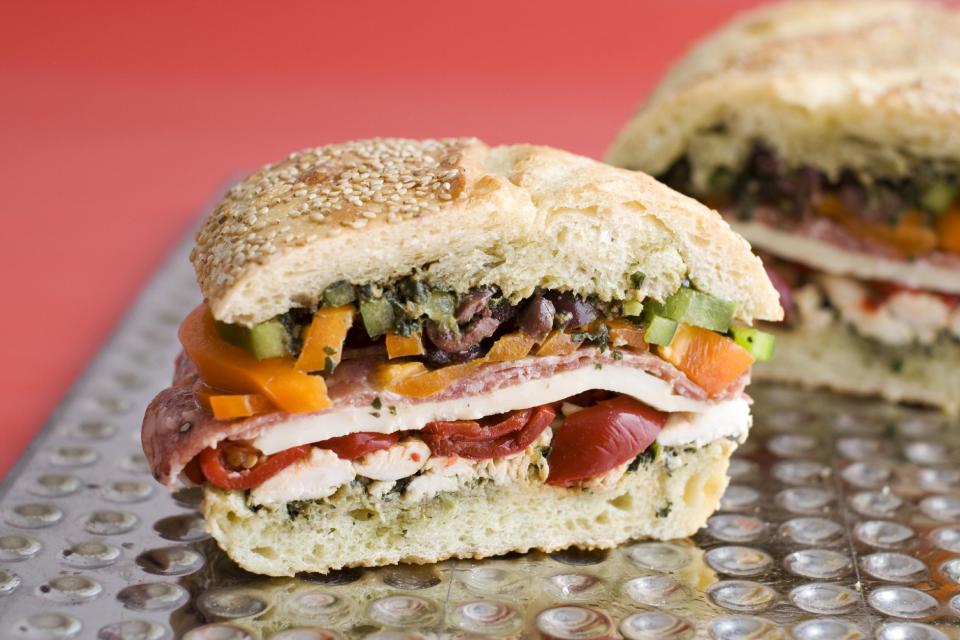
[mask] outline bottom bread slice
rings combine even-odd
[[[834,318],[831,323],[813,328],[803,325],[791,330],[780,329],[773,331],[776,337],[776,352],[774,358],[753,368],[753,379],[798,384],[808,387],[826,387],[840,392],[879,396],[894,402],[911,402],[932,405],[951,415],[960,413],[960,341],[949,337],[942,337],[932,345],[890,346],[860,335],[849,326]]]
[[[245,492],[220,490],[207,485],[203,506],[209,532],[235,562],[253,573],[287,577],[298,572],[326,572],[344,567],[377,566],[398,563],[429,563],[451,558],[480,558],[535,549],[551,551],[569,547],[610,548],[632,538],[672,539],[689,536],[702,527],[718,505],[727,483],[726,470],[737,441],[721,438],[698,448],[667,448],[607,486],[596,488],[558,488],[538,482],[480,483],[422,500],[408,500],[399,492],[376,497],[359,484],[346,485],[330,498],[258,507],[249,507]]]

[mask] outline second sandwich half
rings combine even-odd
[[[172,488],[192,483],[205,485],[204,512],[212,535],[241,566],[261,574],[282,575],[352,566],[490,556],[517,550],[612,546],[632,537],[674,538],[694,533],[719,503],[729,456],[750,428],[749,400],[744,394],[752,362],[770,355],[770,338],[747,325],[781,317],[777,294],[750,248],[716,213],[644,176],[552,149],[529,146],[488,147],[475,139],[420,141],[390,139],[363,141],[306,150],[261,170],[234,188],[205,222],[192,257],[205,300],[179,327],[183,348],[172,387],[159,394],[144,416],[143,446],[157,478]]]
[[[760,251],[783,296],[788,321],[777,330],[779,353],[771,365],[757,368],[757,377],[933,405],[955,415],[960,409],[960,157],[960,11],[931,2],[900,0],[805,0],[768,5],[742,15],[700,43],[676,65],[615,141],[608,156],[613,164],[647,171],[679,190],[714,206]]]

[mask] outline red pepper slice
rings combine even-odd
[[[204,482],[204,476],[199,464],[199,457],[195,457],[184,467],[183,471],[184,475],[193,483],[197,485],[202,485]]]
[[[510,412],[504,420],[499,416],[492,416],[483,419],[483,424],[479,421],[436,421],[428,424],[424,427],[423,431],[443,436],[468,441],[484,441],[499,437],[521,429],[529,421],[532,409]]]
[[[557,415],[555,409],[548,404],[537,408],[513,412],[504,420],[485,429],[500,435],[483,440],[478,439],[471,421],[461,421],[469,424],[451,427],[451,423],[430,423],[420,433],[434,455],[450,456],[454,455],[471,459],[485,459],[498,458],[522,451],[535,441]],[[465,432],[467,437],[460,437],[459,432]],[[485,428],[478,425],[481,430]]]
[[[227,490],[242,490],[256,487],[288,466],[305,458],[310,454],[311,445],[303,445],[281,451],[269,456],[250,469],[235,471],[224,465],[220,449],[209,448],[201,452],[198,456],[200,468],[208,481],[218,487]]]
[[[577,482],[600,475],[633,459],[653,443],[665,424],[668,414],[654,409],[629,397],[621,395],[612,399],[603,401],[570,415],[557,430],[552,441],[548,462],[550,469],[547,483],[552,485],[569,486]]]
[[[314,444],[318,447],[331,450],[341,459],[352,460],[360,457],[370,452],[391,447],[397,443],[399,439],[398,434],[386,434],[370,432],[359,432],[352,434],[328,439]]]

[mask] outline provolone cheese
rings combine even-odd
[[[833,274],[852,276],[862,279],[890,281],[910,287],[946,293],[960,293],[960,270],[935,264],[922,259],[910,260],[897,260],[844,249],[822,241],[802,235],[778,230],[761,223],[730,220],[731,227],[747,239],[755,248],[765,250],[779,257]]]
[[[668,419],[663,429],[658,436],[657,441],[662,447],[689,446],[700,447],[723,437],[729,437],[741,441],[745,438],[752,423],[752,418],[749,405],[745,397],[713,404],[698,413],[674,413]]]

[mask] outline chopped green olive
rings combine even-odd
[[[244,349],[251,353],[259,360],[276,357],[288,356],[291,352],[291,338],[285,326],[280,320],[276,318],[259,323],[250,328],[226,323],[217,322],[216,327],[221,337],[228,342]]]
[[[942,213],[956,200],[960,186],[941,181],[937,181],[932,183],[924,189],[920,197],[920,203],[925,210],[938,215]]]
[[[735,305],[687,287],[682,287],[665,301],[663,315],[675,321],[724,333],[728,331],[735,311]]]
[[[651,315],[649,319],[647,327],[644,333],[644,340],[649,344],[654,344],[664,346],[670,345],[679,324],[675,321],[658,315]]]
[[[734,326],[730,328],[734,341],[748,351],[757,361],[768,361],[772,356],[774,351],[775,339],[773,335],[754,328],[739,326]]]
[[[359,307],[360,314],[366,331],[370,338],[375,339],[385,334],[393,328],[395,321],[395,312],[391,301],[384,297],[361,300]]]
[[[428,287],[421,281],[411,276],[409,276],[400,281],[397,288],[399,292],[406,300],[418,303],[422,302],[426,299],[429,292]]]
[[[422,313],[439,325],[452,332],[459,333],[458,326],[454,314],[457,304],[457,299],[455,294],[438,291],[431,291],[422,305]]]
[[[642,314],[644,306],[643,302],[636,300],[625,300],[622,304],[622,315],[628,317],[638,317]]]
[[[354,302],[356,299],[356,293],[352,284],[346,280],[342,280],[334,283],[325,289],[323,296],[323,306],[338,307]]]

